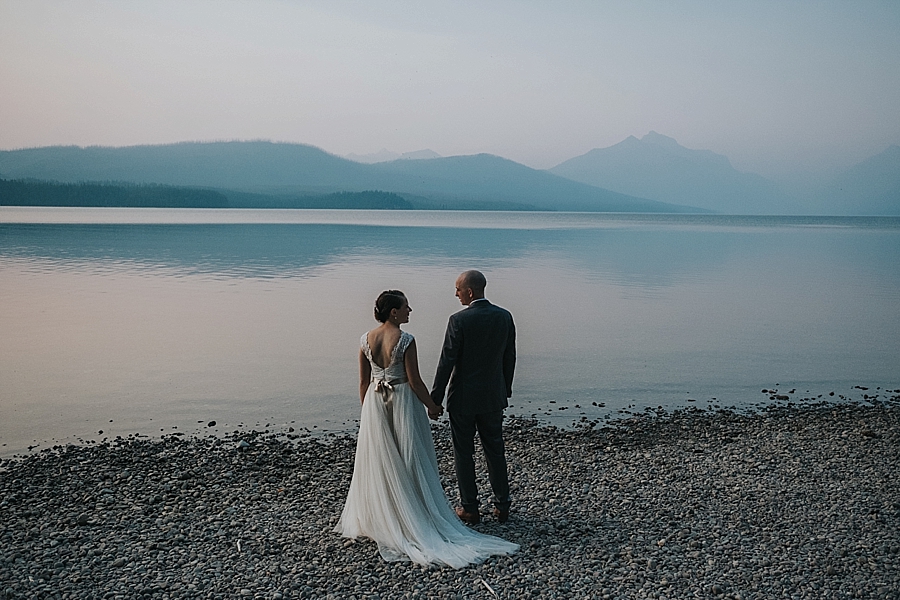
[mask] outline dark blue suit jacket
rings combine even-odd
[[[507,400],[512,394],[512,385],[516,359],[515,340],[515,328],[512,316],[508,311],[485,300],[478,300],[450,317],[431,395],[436,404],[443,404],[445,389],[447,393],[447,410],[460,414],[476,414],[500,411],[508,406]]]

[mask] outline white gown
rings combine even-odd
[[[458,568],[481,562],[491,555],[508,555],[518,551],[518,545],[496,537],[478,533],[461,522],[450,505],[442,487],[427,412],[406,381],[404,354],[414,337],[401,331],[401,337],[391,354],[391,363],[384,370],[373,361],[366,334],[362,336],[361,346],[371,365],[373,381],[369,385],[362,408],[353,476],[343,512],[334,531],[351,538],[365,536],[377,542],[380,554],[387,561],[411,561],[421,564],[438,564]]]

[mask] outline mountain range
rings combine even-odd
[[[887,150],[860,163],[840,173],[811,192],[806,201],[814,203],[820,198],[824,212],[835,214],[900,215],[900,146],[892,145]]]
[[[673,139],[651,131],[640,140],[632,136],[613,146],[595,149],[557,165],[550,172],[577,181],[627,194],[657,199],[678,204],[686,203],[718,212],[738,214],[784,214],[787,202],[775,184],[758,175],[742,173],[733,168],[727,157],[708,150],[691,150],[680,145]]]
[[[398,160],[375,164],[362,164],[327,153],[313,146],[256,141],[248,142],[187,143],[117,148],[103,147],[50,147],[0,152],[0,176],[9,179],[36,179],[67,183],[82,182],[121,182],[209,188],[226,193],[232,206],[271,206],[275,197],[278,206],[290,207],[292,197],[302,204],[302,198],[310,195],[375,190],[400,194],[416,208],[545,210],[623,212],[696,212],[696,209],[630,196],[574,181],[488,154],[417,160]]]
[[[891,146],[886,151],[804,190],[787,191],[759,175],[737,171],[726,157],[708,150],[687,149],[671,138],[652,131],[641,138],[630,137],[608,148],[598,148],[543,171],[488,154],[441,157],[429,149],[400,155],[386,151],[349,160],[308,145],[260,141],[170,144],[123,147],[47,147],[0,152],[0,178],[48,181],[64,183],[115,182],[210,189],[224,195],[232,207],[301,207],[338,193],[387,192],[401,196],[405,207],[433,209],[551,210],[622,212],[715,212],[735,214],[777,214],[900,215],[900,146]]]
[[[708,150],[695,150],[682,147],[674,139],[651,131],[639,140],[632,136],[613,146],[595,149],[553,167],[550,172],[574,180],[622,193],[678,204],[686,204],[721,213],[738,214],[813,214],[856,215],[900,215],[900,147],[892,146],[884,152],[826,180],[802,190],[786,191],[773,182],[759,175],[737,171],[726,157]]]

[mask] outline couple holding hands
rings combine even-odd
[[[476,430],[481,440],[493,492],[494,516],[501,524],[507,520],[511,503],[502,429],[503,411],[511,394],[515,360],[515,326],[510,313],[485,299],[486,278],[475,270],[463,272],[456,281],[456,296],[465,308],[450,317],[432,390],[429,394],[419,372],[416,345],[413,336],[399,327],[408,321],[412,309],[402,291],[384,291],[375,302],[375,318],[382,324],[363,335],[360,341],[360,396],[362,407],[353,476],[345,506],[335,531],[353,539],[362,535],[375,541],[383,558],[389,561],[410,560],[422,564],[439,564],[457,568],[481,562],[490,556],[514,554],[519,545],[467,528],[480,522],[474,460]],[[429,421],[442,415],[445,390],[461,505],[454,513],[442,488]]]

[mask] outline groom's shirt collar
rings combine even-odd
[[[470,303],[467,308],[473,306],[477,303],[482,302],[488,302],[487,298],[480,298],[476,299],[471,302]]]

